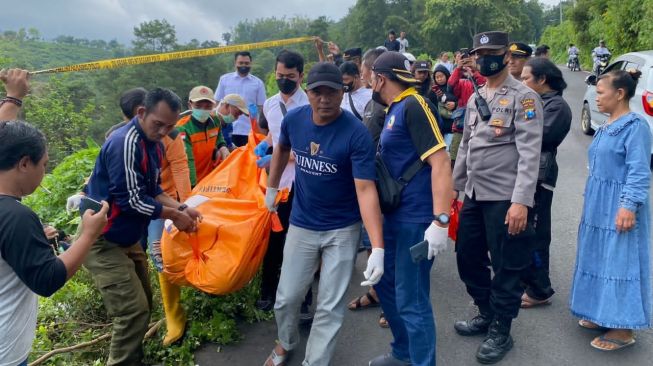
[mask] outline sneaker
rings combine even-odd
[[[258,310],[265,311],[269,311],[273,310],[274,306],[274,300],[272,299],[266,298],[262,298],[258,300],[257,301],[255,305]]]
[[[389,354],[382,355],[375,358],[368,363],[369,366],[411,366],[411,363],[402,361],[394,357],[392,354],[388,353]]]

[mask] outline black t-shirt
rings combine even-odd
[[[65,284],[67,273],[64,263],[56,256],[44,233],[43,227],[38,217],[32,210],[20,203],[18,199],[10,196],[0,195],[0,254],[2,258],[14,271],[21,281],[35,293],[42,296],[50,296]]]
[[[367,104],[364,110],[363,117],[363,123],[366,127],[371,135],[372,136],[375,148],[378,146],[380,135],[383,129],[385,121],[385,116],[386,114],[384,106],[372,100],[370,100]]]
[[[388,51],[394,51],[399,52],[400,48],[400,42],[396,39],[393,41],[386,39],[384,43],[384,45]]]

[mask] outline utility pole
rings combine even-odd
[[[562,0],[560,0],[559,3],[560,19],[560,25],[563,21],[563,17],[562,4]]]

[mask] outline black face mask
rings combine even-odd
[[[372,94],[372,100],[381,105],[385,107],[389,106],[388,105],[381,97],[380,92],[376,91],[373,91]]]
[[[505,62],[504,64],[505,53],[501,55],[487,55],[479,57],[476,62],[479,66],[479,71],[481,75],[488,77],[495,75],[501,72],[506,66]]]
[[[293,92],[294,92],[297,86],[297,82],[296,81],[285,78],[279,78],[281,79],[276,79],[277,85],[279,89],[279,90],[282,94],[289,95]]]
[[[351,83],[345,84],[344,84],[343,88],[344,92],[349,92],[353,91],[354,87],[354,83],[352,82]]]
[[[250,72],[251,68],[252,67],[246,66],[239,66],[238,68],[237,66],[238,73],[242,75],[246,75]]]

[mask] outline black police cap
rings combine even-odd
[[[524,43],[520,42],[514,42],[509,45],[509,50],[513,55],[525,57],[529,57],[532,55],[533,51],[532,47]]]
[[[480,50],[485,49],[494,50],[503,48],[507,48],[509,44],[509,40],[508,33],[499,31],[490,31],[476,34],[473,39],[473,49],[469,52],[474,53]]]

